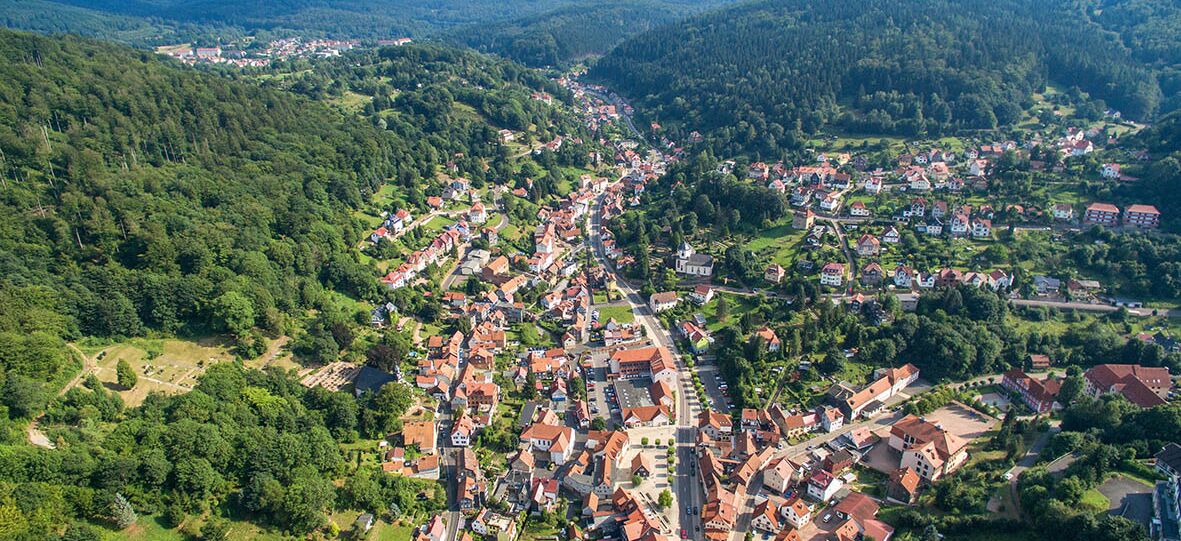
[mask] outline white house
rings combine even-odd
[[[807,492],[808,496],[817,501],[829,501],[844,486],[844,482],[830,473],[818,468],[808,481]]]
[[[676,291],[672,291],[651,294],[649,303],[651,310],[655,313],[659,313],[673,308],[679,303],[679,297]]]
[[[820,277],[820,283],[827,286],[840,287],[843,283],[846,273],[845,266],[839,263],[831,262],[823,266]]]
[[[974,238],[985,238],[991,236],[991,224],[990,220],[984,219],[976,219],[972,221],[972,231],[971,233]]]

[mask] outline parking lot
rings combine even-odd
[[[650,379],[646,378],[641,378],[637,379],[619,380],[614,382],[615,393],[618,398],[618,407],[623,408],[634,408],[654,405],[652,404],[650,390],[652,383]]]
[[[597,417],[601,417],[610,420],[611,418],[606,392],[608,387],[606,375],[607,370],[601,360],[594,360],[592,367],[584,370],[584,378],[588,385],[587,392],[588,405],[592,418]]]
[[[712,403],[712,410],[722,413],[729,413],[730,409],[730,402],[726,390],[720,387],[726,384],[715,364],[711,361],[699,361],[694,371],[699,375],[702,383],[705,388],[708,400]]]
[[[999,421],[954,402],[925,416],[926,420],[940,426],[945,430],[956,436],[968,440],[972,440],[980,437],[990,430]]]
[[[1109,514],[1118,515],[1143,525],[1147,528],[1152,518],[1153,510],[1152,487],[1122,475],[1116,475],[1098,486],[1098,490],[1109,500]]]

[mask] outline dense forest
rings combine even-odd
[[[531,66],[553,66],[606,52],[626,38],[725,3],[730,0],[687,1],[683,0],[644,0],[638,1],[612,0],[573,5],[525,18],[490,24],[479,24],[462,27],[450,32],[451,39],[482,51],[499,54]]]
[[[607,81],[682,140],[690,130],[700,130],[718,154],[767,153],[802,145],[803,137],[830,127],[848,131],[910,135],[993,128],[1018,121],[1032,93],[1051,81],[1067,87],[1078,87],[1134,119],[1150,118],[1157,110],[1163,95],[1154,74],[1137,62],[1130,51],[1067,2],[921,0],[903,3],[891,0],[822,1],[765,0],[716,11],[644,33],[621,44],[592,68],[591,76]]]
[[[344,114],[318,102],[230,76],[220,77],[177,66],[152,54],[75,38],[55,39],[5,31],[0,32],[0,212],[4,217],[0,231],[0,371],[46,383],[64,371],[70,361],[61,342],[82,336],[119,337],[146,335],[230,333],[244,358],[257,355],[267,336],[288,333],[305,342],[333,347],[306,347],[326,360],[348,343],[346,328],[357,324],[351,313],[335,310],[334,292],[360,300],[410,302],[378,287],[373,264],[363,264],[354,246],[368,227],[350,215],[386,183],[395,183],[399,200],[412,207],[421,204],[439,165],[455,154],[471,157],[457,163],[458,171],[483,181],[486,159],[500,164],[505,154],[487,117],[511,126],[550,122],[540,102],[528,100],[529,88],[499,77],[542,85],[543,79],[529,79],[521,67],[436,47],[386,49],[382,63],[398,74],[388,84],[399,86],[368,115]],[[320,94],[308,79],[291,80],[307,95]],[[465,72],[479,77],[465,83],[456,76]],[[303,318],[309,309],[319,314],[310,324]],[[481,111],[473,116],[460,106]]]
[[[138,46],[146,46],[193,40],[208,43],[242,34],[323,36],[336,38],[373,39],[407,36],[424,37],[458,26],[511,20],[543,13],[577,3],[581,0],[434,0],[426,2],[411,0],[286,0],[259,2],[224,0],[183,1],[179,0],[0,0],[0,23],[12,28],[46,32],[67,32],[110,39]]]
[[[299,536],[328,525],[328,514],[337,509],[365,510],[385,516],[409,516],[443,509],[444,494],[434,483],[383,474],[376,466],[358,466],[347,458],[338,443],[353,441],[359,436],[379,437],[401,428],[399,419],[412,402],[409,387],[394,384],[359,399],[350,394],[303,387],[291,373],[245,370],[232,362],[210,366],[193,391],[179,396],[152,395],[137,409],[124,409],[121,399],[91,376],[84,387],[77,387],[53,401],[41,423],[56,440],[56,449],[44,449],[26,444],[21,433],[5,433],[0,446],[0,538],[8,540],[99,539],[100,524],[121,530],[135,524],[139,515],[151,515],[166,528],[176,527],[198,539],[226,539],[231,520],[245,520]],[[236,538],[251,537],[240,530]]]

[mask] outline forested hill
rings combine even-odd
[[[1141,66],[1119,40],[1066,1],[1030,2],[1015,0],[766,0],[715,11],[639,35],[621,44],[594,66],[591,76],[608,82],[678,136],[697,128],[720,150],[771,152],[798,144],[800,135],[832,126],[858,132],[911,134],[991,128],[1017,120],[1031,93],[1050,81],[1081,88],[1133,118],[1148,118],[1157,110],[1162,94],[1153,72]]]
[[[171,65],[152,54],[76,38],[48,38],[0,30],[0,150],[3,158],[0,191],[0,297],[6,299],[0,331],[23,334],[45,327],[40,311],[54,312],[54,335],[135,336],[151,329],[172,333],[184,328],[220,330],[217,299],[247,298],[252,321],[279,330],[283,313],[315,304],[325,286],[358,296],[372,292],[372,271],[358,263],[347,242],[360,236],[347,212],[388,178],[413,177],[429,165],[418,162],[421,151],[361,121],[350,121],[328,108],[288,94]],[[12,368],[12,359],[0,359],[5,368]]]
[[[388,48],[383,56],[402,67],[389,84],[404,87],[397,99],[380,98],[381,117],[364,118],[288,92],[183,67],[153,54],[79,38],[49,38],[0,29],[0,371],[47,380],[61,369],[65,353],[60,341],[81,336],[120,337],[146,334],[229,332],[249,347],[259,332],[273,335],[297,329],[306,310],[325,307],[332,291],[373,302],[384,301],[372,264],[362,264],[354,246],[368,227],[350,215],[384,183],[396,183],[400,201],[419,205],[439,163],[458,153],[471,158],[458,164],[460,174],[485,171],[481,160],[503,153],[495,134],[499,127],[545,122],[541,102],[529,100],[529,88],[502,79],[525,68],[476,62],[477,55],[427,47]],[[505,125],[490,125],[458,110],[457,94],[490,118],[502,118]],[[477,73],[480,79],[462,86],[460,73]]]
[[[280,0],[254,1],[228,0],[0,0],[0,25],[42,32],[68,32],[114,40],[138,46],[146,46],[192,40],[212,44],[244,33],[268,35],[298,34],[307,37],[327,36],[336,38],[369,39],[431,35],[454,27],[477,23],[487,24],[540,14],[575,3],[580,0]]]
[[[586,2],[523,18],[498,23],[464,26],[448,33],[451,39],[485,52],[495,53],[532,66],[551,66],[605,53],[626,38],[726,3],[732,0],[609,0],[600,2]]]

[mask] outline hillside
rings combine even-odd
[[[1077,86],[1133,118],[1149,118],[1157,109],[1162,93],[1152,73],[1136,62],[1127,48],[1065,2],[1033,3],[1015,1],[881,0],[765,0],[705,14],[639,35],[618,46],[592,69],[591,76],[608,82],[677,135],[700,129],[717,149],[772,152],[783,146],[798,146],[801,135],[832,127],[854,132],[910,135],[968,129],[988,129],[1017,121],[1031,93],[1051,81],[1068,87]]]
[[[247,81],[197,72],[147,53],[77,38],[48,38],[0,30],[0,215],[4,216],[0,230],[0,335],[0,368],[46,380],[60,372],[65,362],[60,340],[82,336],[123,337],[152,333],[181,334],[232,333],[247,358],[257,355],[262,334],[294,333],[303,327],[305,312],[330,306],[333,292],[372,302],[390,300],[377,283],[378,270],[360,258],[354,243],[366,235],[367,224],[351,216],[385,186],[405,205],[421,205],[437,166],[449,156],[464,155],[456,171],[481,182],[486,175],[484,161],[503,155],[496,129],[550,124],[542,102],[529,100],[530,83],[543,90],[543,78],[529,79],[522,67],[436,47],[405,47],[382,52],[398,78],[367,85],[379,95],[368,119],[319,103],[333,100],[333,92],[321,91],[307,77],[292,80],[310,99]],[[475,119],[464,108],[482,111]]]
[[[657,27],[729,2],[729,0],[712,0],[697,2],[682,0],[652,0],[632,1],[615,0],[603,2],[593,2],[567,6],[537,15],[496,23],[465,26],[448,33],[451,39],[485,52],[495,53],[532,66],[552,66],[594,55],[601,55],[628,37],[644,33]]]
[[[45,32],[69,32],[109,39],[139,46],[153,46],[171,42],[207,39],[209,43],[241,33],[265,33],[361,39],[427,35],[460,25],[504,21],[539,14],[574,3],[578,0],[435,0],[428,2],[409,0],[284,0],[261,2],[246,2],[226,0],[134,0],[130,1],[96,0],[0,0],[0,23],[11,28]]]

